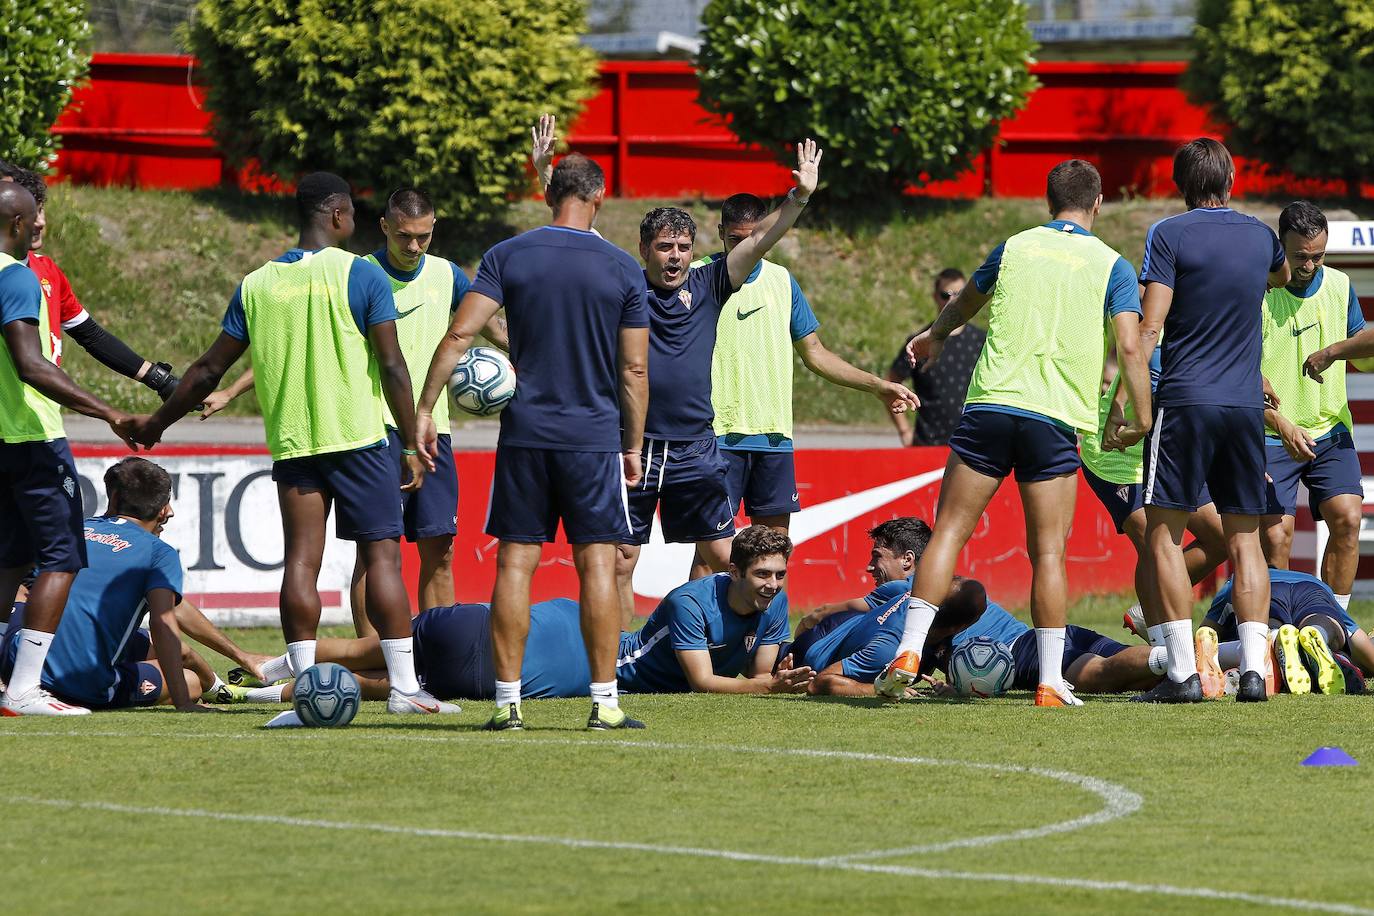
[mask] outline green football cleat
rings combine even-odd
[[[1312,680],[1303,663],[1302,653],[1299,642],[1299,631],[1289,623],[1278,628],[1274,638],[1273,647],[1281,676],[1291,694],[1309,694],[1312,689]]]
[[[269,685],[251,673],[248,669],[241,667],[234,667],[229,670],[226,676],[228,683],[235,686],[247,688],[256,688],[280,685],[293,682],[293,678],[286,678],[280,679]]]
[[[228,705],[248,702],[248,692],[249,688],[231,684],[221,683],[217,688],[205,692],[201,698],[201,702],[209,704]]]
[[[1308,668],[1314,679],[1317,692],[1328,695],[1345,693],[1345,675],[1335,660],[1321,631],[1314,626],[1306,626],[1299,631],[1299,644]]]
[[[497,709],[487,723],[483,726],[483,730],[492,731],[523,730],[523,721],[519,705],[512,703]]]
[[[587,726],[587,730],[645,729],[645,724],[629,717],[620,708],[602,708],[600,704],[594,702]]]

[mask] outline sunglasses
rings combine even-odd
[[[958,289],[952,290],[941,290],[938,294],[941,299],[945,301],[951,300],[962,290]]]

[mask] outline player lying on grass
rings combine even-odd
[[[819,672],[809,691],[813,694],[874,696],[874,680],[895,657],[904,627],[908,591],[931,533],[925,521],[909,517],[890,520],[869,531],[873,544],[868,570],[877,587],[863,598],[818,609],[798,626],[798,637],[787,650],[797,662]],[[944,670],[952,649],[976,636],[990,638],[1010,646],[1016,661],[1015,689],[1034,690],[1038,683],[1039,658],[1037,641],[1031,629],[987,598],[983,585],[973,580],[957,579],[934,619],[921,672],[928,684],[933,670]],[[1147,688],[1158,682],[1164,671],[1166,652],[1161,648],[1127,647],[1089,629],[1070,625],[1065,633],[1065,677],[1084,693],[1108,693]]]
[[[84,534],[89,564],[76,575],[43,669],[42,685],[59,699],[98,710],[171,703],[181,711],[206,711],[195,701],[218,681],[208,663],[183,645],[175,607],[181,600],[182,569],[178,552],[160,539],[161,530],[172,516],[170,477],[160,466],[132,456],[108,468],[104,479],[110,502],[105,515],[85,520]],[[0,676],[9,677],[23,632],[24,609],[16,606],[0,648]],[[136,629],[144,612],[149,614],[149,632]]]
[[[667,596],[638,632],[622,632],[616,675],[621,691],[645,693],[708,692],[721,693],[777,693],[805,691],[814,674],[807,667],[792,669],[789,659],[777,659],[788,632],[788,602],[782,589],[792,545],[785,535],[760,525],[743,530],[732,545],[731,571],[683,584]],[[471,604],[429,609],[414,619],[416,666],[425,688],[440,698],[492,699],[495,693],[488,605]],[[579,625],[580,610],[576,601],[564,598],[533,604],[522,678],[522,699],[588,696],[589,672]],[[376,638],[321,640],[318,647],[318,660],[336,662],[364,675],[364,697],[372,699],[385,697],[386,683],[375,679],[382,659]],[[268,702],[292,697],[289,685],[234,692],[237,701]],[[267,677],[286,674],[284,656],[264,666]],[[522,728],[518,707],[511,715],[493,729]]]

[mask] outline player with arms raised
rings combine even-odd
[[[1036,628],[1040,675],[1035,700],[1037,706],[1081,705],[1063,679],[1062,667],[1067,623],[1067,586],[1063,556],[1077,493],[1077,433],[1097,434],[1098,393],[1103,370],[1106,321],[1115,329],[1118,359],[1130,399],[1139,416],[1149,417],[1150,393],[1146,353],[1138,347],[1139,298],[1135,274],[1128,262],[1090,233],[1102,201],[1100,174],[1088,161],[1070,160],[1058,164],[1048,175],[1047,194],[1052,221],[1014,236],[995,249],[960,294],[941,313],[933,326],[912,340],[907,349],[912,361],[937,358],[946,337],[990,302],[988,336],[970,384],[965,411],[950,444],[951,451],[941,489],[934,534],[917,571],[898,655],[874,685],[880,694],[898,699],[919,677],[922,653],[939,604],[948,595],[957,559],[1006,475],[1015,472],[1025,513],[1027,548],[1032,564],[1031,612]],[[1126,433],[1137,441],[1148,427],[1148,419]]]

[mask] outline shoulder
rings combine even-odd
[[[26,298],[41,296],[41,288],[38,277],[33,271],[20,262],[15,262],[0,270],[0,290],[7,296]]]
[[[1195,218],[1191,216],[1195,211],[1189,211],[1184,213],[1176,214],[1158,220],[1152,224],[1147,231],[1147,244],[1153,238],[1166,238],[1188,226]]]
[[[370,258],[353,256],[353,260],[349,266],[350,280],[356,280],[370,283],[375,282],[389,283],[386,273],[378,263]]]

